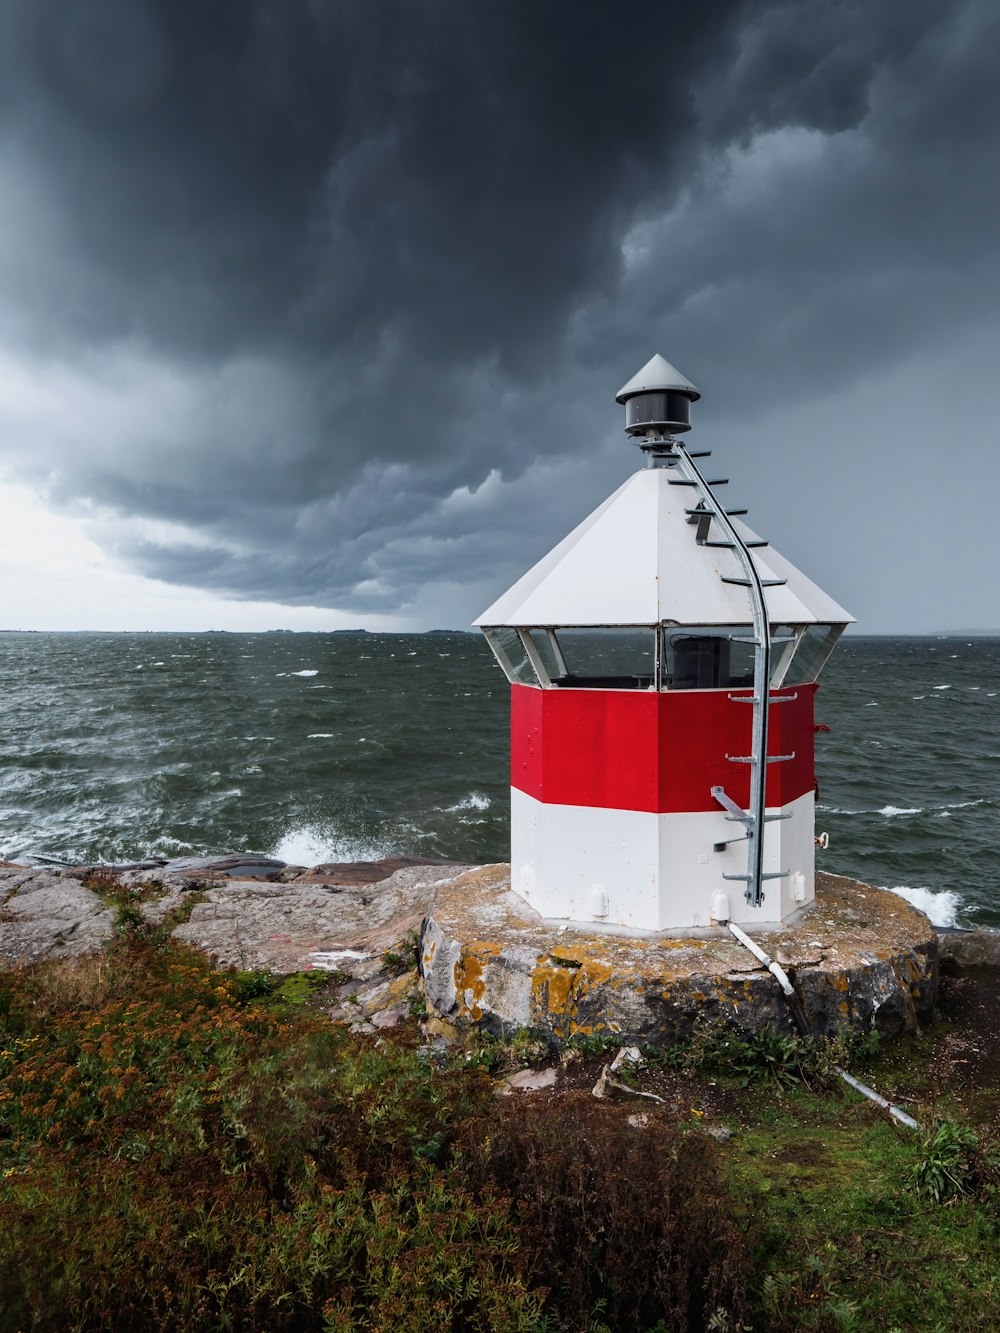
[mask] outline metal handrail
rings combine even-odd
[[[768,614],[764,591],[764,585],[747,544],[681,441],[674,439],[670,453],[685,478],[694,484],[701,500],[728,540],[745,577],[737,582],[747,587],[751,605],[753,625],[754,671],[750,765],[750,803],[746,818],[748,853],[745,897],[747,902],[758,908],[763,901],[765,877],[763,867],[768,739],[770,702],[770,639]],[[737,581],[726,577],[725,582]]]

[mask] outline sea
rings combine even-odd
[[[0,857],[19,862],[94,863],[248,851],[303,865],[408,854],[482,863],[509,859],[508,687],[481,636],[470,633],[54,633],[0,632]],[[818,867],[891,888],[924,910],[937,925],[1000,925],[1000,637],[848,637],[841,642],[821,677],[816,719],[830,729],[817,734],[818,830],[829,833],[829,849],[818,853]]]

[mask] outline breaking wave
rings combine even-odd
[[[951,890],[933,891],[925,887],[896,886],[881,886],[887,888],[927,915],[933,925],[943,927],[956,926],[961,905],[961,899],[958,893]]]

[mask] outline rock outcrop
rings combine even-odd
[[[441,861],[397,858],[365,863],[329,864],[305,869],[259,858],[233,856],[213,858],[185,858],[174,862],[68,868],[0,866],[0,965],[8,967],[96,952],[112,938],[118,918],[118,890],[132,890],[132,906],[150,926],[173,922],[170,937],[204,951],[225,966],[283,974],[316,969],[336,974],[339,982],[330,1016],[355,1026],[388,1027],[407,1015],[415,1003],[417,939],[436,890],[470,868]]]
[[[669,1042],[689,1036],[695,1023],[714,1018],[749,1034],[765,1026],[793,1034],[795,1021],[775,978],[724,929],[628,936],[546,922],[511,888],[508,865],[478,868],[441,889],[435,899],[422,939],[422,964],[429,999],[437,1011],[460,1025],[484,1024],[500,1031],[528,1027],[560,1039],[608,1032],[624,1039]],[[825,1035],[845,1027],[872,1029],[887,1037],[914,1030],[929,1016],[938,986],[938,942],[928,918],[897,895],[843,877],[819,874],[815,902],[793,923],[754,931],[755,939],[788,971],[814,1034]]]
[[[0,963],[7,965],[35,962],[44,958],[72,957],[95,951],[111,936],[115,914],[96,893],[62,873],[21,867],[1,867],[0,872]]]
[[[423,1007],[422,984],[433,1009],[450,1024],[536,1029],[558,1039],[608,1030],[635,1039],[671,1040],[687,1035],[696,1019],[716,1016],[749,1031],[766,1024],[791,1031],[792,1019],[774,978],[723,930],[701,932],[698,938],[645,937],[632,939],[546,925],[510,887],[508,866],[476,867],[400,858],[368,863],[329,864],[303,869],[265,858],[238,855],[116,867],[0,867],[0,966],[87,954],[104,947],[120,921],[120,888],[133,891],[130,904],[150,925],[163,924],[174,939],[204,951],[226,966],[285,974],[316,968],[337,975],[338,987],[331,991],[331,1016],[354,1025],[386,1026]],[[814,1032],[830,1032],[845,1024],[891,1034],[914,1030],[930,1009],[937,986],[938,939],[926,918],[897,896],[836,876],[819,876],[816,903],[798,924],[760,933],[760,943],[789,971]],[[947,933],[945,951],[964,965],[1000,962],[996,932]],[[414,971],[419,938],[423,980]]]

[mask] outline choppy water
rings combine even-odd
[[[817,700],[817,720],[832,726],[830,735],[817,735],[817,774],[821,785],[817,825],[830,831],[831,845],[819,863],[824,867],[882,885],[898,887],[939,924],[1000,924],[1000,639],[853,638],[842,640],[825,670]]]
[[[483,641],[476,635],[0,634],[3,725],[0,740],[0,855],[13,859],[114,860],[229,851],[268,853],[299,864],[409,851],[479,861],[506,859],[508,840],[507,686]],[[903,889],[938,920],[1000,924],[1000,639],[854,639],[842,643],[824,674],[816,715],[833,729],[816,737],[821,800],[817,824],[832,836],[822,867]]]

